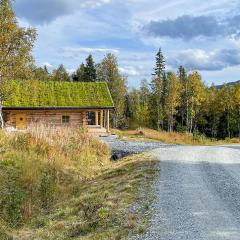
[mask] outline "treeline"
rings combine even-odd
[[[160,49],[156,57],[156,67],[152,78],[150,84],[146,81],[142,81],[140,90],[134,89],[128,93],[126,104],[126,115],[130,125],[137,126],[142,126],[171,132],[176,131],[194,133],[200,133],[213,138],[240,137],[240,84],[233,86],[224,85],[219,90],[214,86],[210,87],[206,86],[203,81],[200,74],[196,71],[187,72],[183,66],[180,66],[178,72],[167,72],[165,69],[165,59]]]
[[[209,87],[204,84],[200,74],[196,71],[189,72],[181,65],[177,72],[170,72],[166,71],[165,60],[160,48],[156,56],[156,64],[151,81],[142,80],[140,88],[128,91],[127,86],[127,78],[120,74],[117,59],[113,54],[108,54],[99,64],[95,64],[92,55],[89,55],[85,64],[82,63],[75,73],[70,76],[62,65],[50,74],[48,73],[48,80],[57,81],[77,81],[84,82],[107,81],[116,106],[116,111],[112,115],[112,127],[119,127],[135,128],[141,126],[170,132],[175,131],[202,134],[213,138],[240,137],[240,84],[233,86],[223,85],[221,89],[214,86]],[[34,77],[40,80],[46,80],[46,78],[41,78],[41,74]]]
[[[50,72],[47,67],[48,66],[41,67],[33,66],[32,70],[32,74],[33,74],[32,78],[45,81],[67,81],[72,82],[70,81],[79,82],[93,82],[97,81],[97,68],[100,64],[96,65],[94,62],[92,55],[91,54],[87,57],[86,62],[86,64],[82,63],[76,71],[72,74],[69,73],[63,64],[61,64],[55,69],[54,69]]]
[[[240,84],[233,86],[224,85],[221,89],[206,86],[202,80],[201,75],[196,71],[187,72],[182,65],[177,72],[166,72],[165,59],[160,49],[156,57],[156,64],[152,78],[149,81],[143,80],[139,89],[133,89],[129,91],[127,88],[127,78],[120,73],[116,56],[108,53],[100,63],[95,64],[92,54],[88,56],[85,63],[81,63],[78,69],[71,76],[62,64],[56,69],[50,72],[48,71],[47,67],[36,67],[34,63],[34,59],[31,53],[36,39],[36,30],[32,28],[22,28],[18,26],[17,18],[12,10],[12,0],[0,0],[0,28],[1,30],[0,39],[0,123],[3,127],[3,121],[1,108],[11,91],[5,92],[3,86],[10,80],[16,80],[37,79],[41,81],[73,81],[86,82],[105,81],[108,85],[114,101],[116,110],[111,115],[112,126],[121,128],[126,127],[137,127],[142,126],[171,132],[176,131],[205,134],[204,135],[215,138],[240,137]]]

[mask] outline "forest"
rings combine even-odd
[[[1,47],[0,52],[0,94],[1,106],[8,102],[9,98],[14,99],[14,93],[10,94],[11,90],[8,86],[14,80],[22,81],[22,84],[27,84],[27,80],[34,80],[48,82],[106,82],[110,90],[115,106],[115,111],[111,116],[112,128],[120,128],[129,129],[141,127],[146,127],[162,131],[175,132],[187,132],[193,134],[200,134],[211,138],[220,139],[236,137],[240,137],[240,84],[230,85],[226,84],[220,87],[211,86],[207,86],[197,70],[188,71],[184,66],[180,66],[175,72],[166,70],[166,61],[161,49],[159,49],[156,55],[156,60],[151,79],[143,79],[138,89],[128,89],[127,77],[120,72],[117,56],[111,53],[107,54],[100,63],[95,63],[92,54],[88,56],[85,63],[80,63],[79,67],[73,74],[69,74],[62,63],[56,69],[49,71],[46,66],[42,67],[36,66],[32,53],[32,49],[37,38],[36,29],[19,27],[16,17],[12,9],[11,1],[6,0],[2,0],[0,7],[0,27],[1,31],[0,40]],[[51,87],[45,90],[51,91]]]

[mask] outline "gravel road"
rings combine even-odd
[[[120,158],[124,156],[132,154],[136,154],[155,149],[162,147],[160,148],[174,146],[176,145],[170,145],[166,144],[156,141],[145,141],[139,140],[140,141],[131,140],[120,140],[117,135],[112,135],[108,137],[104,137],[100,138],[100,140],[108,145],[112,151],[112,153],[120,156],[117,158]]]
[[[240,240],[240,146],[236,145],[220,146],[183,146],[169,145],[158,142],[132,141],[121,141],[115,136],[105,138],[101,138],[103,142],[107,143],[115,154],[121,153],[125,155],[147,151],[151,151],[160,161],[161,172],[156,183],[156,200],[152,208],[153,214],[150,226],[145,234],[130,239],[133,240]]]
[[[150,228],[144,235],[133,238],[133,239],[158,240],[240,240],[240,146],[222,146],[214,147],[206,146],[202,147],[180,146],[164,146],[151,151],[160,161],[161,173],[156,185],[156,200],[153,206],[153,215]]]

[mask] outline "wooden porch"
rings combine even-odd
[[[108,110],[101,110],[99,111],[94,111],[94,115],[94,119],[89,118],[89,113],[93,113],[92,111],[89,111],[83,114],[83,127],[87,127],[89,135],[90,134],[96,136],[108,136],[110,132],[110,111]]]

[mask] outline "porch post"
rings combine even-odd
[[[99,112],[97,110],[95,113],[95,125],[98,126],[99,124],[98,118],[99,114],[98,116]]]
[[[110,133],[110,128],[109,121],[110,117],[109,114],[109,110],[107,110],[106,115],[107,115],[106,118],[106,125],[107,133]]]
[[[82,118],[83,126],[84,128],[87,127],[87,114],[88,113],[84,112],[83,111],[82,116],[83,120]]]
[[[100,113],[100,127],[103,128],[103,110],[101,110]]]

